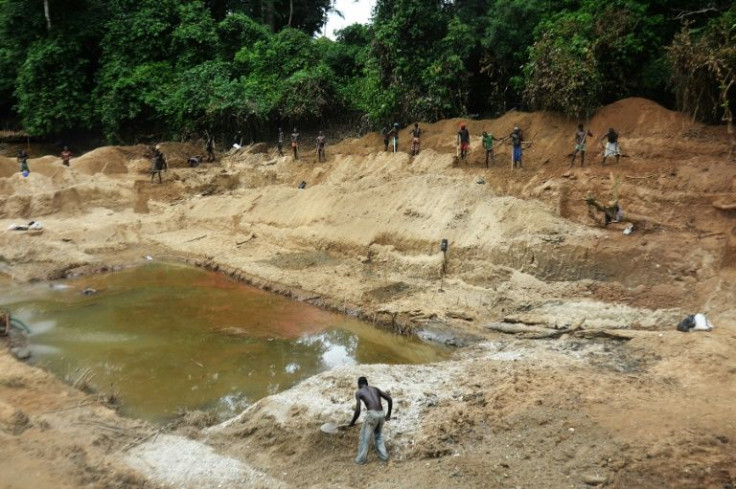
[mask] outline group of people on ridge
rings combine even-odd
[[[319,131],[316,141],[316,149],[318,161],[326,161],[326,155],[325,151],[326,145],[326,137],[322,131]],[[291,147],[293,151],[294,160],[299,160],[300,134],[295,126],[291,135]],[[279,156],[284,156],[283,150],[284,140],[284,134],[282,128],[278,129],[277,147]]]
[[[495,162],[494,143],[502,143],[508,139],[512,147],[512,168],[522,168],[523,147],[532,145],[532,141],[526,141],[521,130],[517,125],[508,136],[498,139],[486,131],[482,131],[482,143],[485,153],[485,164],[487,168]],[[601,143],[606,139],[602,164],[611,156],[615,157],[617,164],[621,155],[618,140],[619,134],[611,127],[608,132],[600,138]],[[575,136],[575,144],[570,164],[571,168],[579,152],[581,157],[581,166],[583,166],[586,152],[586,139],[594,135],[588,130],[583,128],[583,124],[579,124]],[[465,123],[461,123],[456,142],[457,148],[457,155],[460,160],[466,160],[469,151],[471,135]],[[390,130],[385,125],[381,131],[385,151],[389,151],[389,143],[393,152],[398,152],[398,144],[399,124],[395,122]],[[418,122],[410,132],[412,143],[410,154],[415,157],[419,151],[421,132]]]
[[[517,125],[508,136],[498,139],[486,131],[482,131],[482,143],[485,153],[485,164],[487,168],[495,162],[494,145],[509,140],[512,147],[512,168],[522,168],[522,148],[533,143],[525,140],[521,130]],[[579,123],[574,138],[574,149],[570,156],[570,169],[574,165],[577,155],[580,154],[580,166],[584,167],[587,139],[594,134]],[[618,164],[621,154],[618,140],[619,134],[611,127],[599,140],[602,144],[605,140],[602,165],[605,165],[607,159],[613,156]],[[470,147],[471,134],[465,123],[461,123],[457,136],[457,155],[460,160],[466,160]],[[160,184],[162,182],[161,171],[168,171],[168,164],[160,146],[156,145],[153,149],[153,164],[151,170],[151,182],[158,175]],[[389,129],[385,125],[381,131],[385,152],[391,147],[393,152],[398,152],[399,132],[400,127],[397,122]],[[418,123],[414,123],[413,127],[409,132],[411,139],[411,156],[419,155],[422,132]],[[319,131],[316,141],[317,161],[326,161],[326,137],[323,131]],[[26,177],[30,174],[27,151],[21,148],[18,152],[17,157],[20,172]],[[296,126],[291,134],[291,146],[295,160],[299,160],[300,136]],[[208,162],[215,161],[214,138],[207,133],[205,144]],[[69,167],[73,153],[65,145],[60,155],[63,165]],[[279,127],[277,143],[278,155],[284,156],[283,147],[285,139],[283,130]],[[240,132],[235,137],[234,147],[239,147],[242,143],[242,136]]]
[[[571,156],[570,164],[570,168],[573,167],[577,154],[580,153],[580,166],[583,167],[584,165],[586,149],[586,141],[588,137],[593,137],[592,133],[589,129],[585,129],[583,124],[578,124],[578,128],[575,134],[574,145],[574,150]],[[618,140],[619,135],[613,128],[609,128],[608,132],[599,139],[599,143],[605,141],[603,157],[601,164],[604,165],[608,157],[614,156],[617,164],[621,156]]]

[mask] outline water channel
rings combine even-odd
[[[113,273],[60,282],[17,285],[8,283],[0,284],[0,303],[30,327],[31,360],[69,381],[87,368],[93,376],[89,383],[96,392],[117,392],[123,415],[159,422],[172,418],[181,410],[213,409],[221,419],[231,416],[262,397],[288,389],[307,377],[340,365],[375,363],[426,363],[440,360],[450,354],[447,350],[420,340],[396,335],[349,317],[332,313],[242,284],[218,273],[179,265],[150,264]],[[97,292],[86,296],[83,291],[89,288]]]

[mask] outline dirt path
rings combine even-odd
[[[345,487],[363,484],[370,469],[375,487],[621,487],[726,488],[736,480],[736,425],[733,420],[736,331],[735,232],[736,166],[726,160],[729,148],[725,130],[699,126],[646,100],[628,99],[604,108],[590,122],[596,136],[612,125],[620,131],[627,158],[603,168],[592,142],[586,168],[567,168],[575,122],[547,114],[509,114],[497,120],[468,122],[474,137],[486,129],[500,135],[518,124],[533,141],[522,170],[510,170],[506,145],[496,149],[497,164],[486,170],[478,137],[473,138],[470,162],[457,163],[452,141],[459,119],[426,126],[420,156],[375,153],[382,143],[376,133],[328,148],[328,162],[316,166],[307,153],[299,164],[254,146],[223,157],[218,165],[188,169],[180,156],[193,150],[173,143],[165,145],[172,168],[161,185],[148,182],[145,147],[100,148],[73,161],[68,171],[53,156],[30,161],[32,176],[23,180],[10,159],[0,161],[0,216],[6,226],[38,219],[45,226],[42,235],[8,231],[0,235],[4,272],[15,281],[56,278],[107,270],[152,258],[185,260],[321,306],[353,314],[403,333],[416,333],[462,345],[455,358],[440,365],[343,367],[317,376],[284,393],[264,399],[225,426],[210,427],[207,415],[192,415],[163,429],[119,418],[95,396],[77,390],[0,352],[0,488],[163,487]],[[392,461],[377,471],[353,464],[357,430],[328,437],[317,430],[322,422],[349,418],[355,379],[363,374],[397,398],[396,419],[386,425]],[[602,214],[591,213],[583,200],[590,196],[605,204],[617,196],[627,221],[602,227]],[[705,312],[717,326],[711,333],[679,333],[673,328],[686,314]],[[533,340],[495,333],[489,326],[500,323],[533,328],[557,339]],[[618,339],[601,339],[602,331],[624,331]],[[446,256],[439,249],[442,238],[450,243]],[[632,222],[634,233],[621,233]]]

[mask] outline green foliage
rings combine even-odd
[[[266,27],[244,14],[235,13],[227,16],[224,20],[217,25],[217,31],[221,47],[221,57],[226,60],[230,60],[234,59],[235,55],[239,50],[252,46],[257,42],[266,40],[270,34]]]
[[[505,108],[506,102],[519,100],[524,86],[522,68],[528,58],[528,47],[533,44],[535,27],[547,13],[549,3],[545,0],[498,0],[488,7],[482,18],[487,20],[479,29],[478,34],[483,51],[479,61],[479,72],[487,77],[486,82],[489,86],[488,95],[492,103]]]
[[[576,116],[584,115],[595,107],[600,95],[601,80],[594,51],[594,44],[590,39],[593,28],[591,14],[569,14],[561,17],[549,25],[548,29],[530,51],[530,62],[525,66],[527,81],[525,96],[532,107],[550,111],[557,111]]]
[[[18,109],[26,129],[31,135],[40,135],[57,133],[78,127],[90,127],[91,103],[89,99],[86,73],[89,61],[84,59],[79,52],[73,50],[74,46],[64,46],[61,42],[39,41],[31,46],[27,53],[25,61],[19,69],[16,93],[18,97]]]
[[[243,48],[235,55],[250,113],[254,117],[261,120],[271,117],[285,117],[292,120],[320,118],[329,112],[330,108],[337,109],[336,100],[335,74],[320,56],[319,44],[315,42],[304,33],[295,29],[284,29],[278,33],[254,44],[251,48]],[[323,51],[330,47],[322,46]],[[324,45],[330,41],[322,41]]]
[[[171,65],[164,61],[152,61],[131,67],[118,63],[107,64],[101,74],[101,78],[94,96],[96,103],[96,113],[101,123],[105,135],[112,140],[119,140],[135,130],[150,132],[165,121],[163,117],[165,106],[164,100],[174,72]]]
[[[685,27],[675,37],[668,49],[667,57],[671,65],[671,82],[677,96],[678,105],[684,110],[699,118],[710,121],[725,120],[731,122],[736,105],[736,4],[719,17],[714,19],[701,29]]]
[[[337,40],[313,38],[334,3],[330,0],[51,0],[51,23],[48,28],[42,0],[0,0],[0,115],[21,121],[27,130],[36,135],[52,135],[80,129],[99,130],[111,139],[181,135],[203,131],[257,131],[277,120],[315,121],[343,114],[368,115],[373,122],[431,120],[474,112],[498,112],[525,99],[531,107],[579,115],[587,114],[601,104],[629,95],[650,95],[666,103],[674,92],[681,107],[708,118],[729,117],[734,97],[734,6],[728,0],[714,0],[705,6],[696,0],[376,0],[373,26],[352,25],[337,33]]]
[[[621,0],[613,2],[605,0],[583,0],[578,9],[553,14],[539,23],[536,30],[539,39],[529,51],[529,60],[525,66],[526,84],[524,96],[533,108],[559,111],[572,115],[584,115],[599,105],[645,90],[652,91],[662,82],[661,77],[652,76],[655,67],[661,67],[662,45],[661,37],[667,20],[663,14],[650,12],[651,3],[641,0]]]

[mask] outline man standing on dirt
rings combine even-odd
[[[281,127],[279,127],[278,132],[277,147],[279,156],[284,156],[283,149],[284,139],[284,135],[283,131]]]
[[[382,430],[384,421],[389,421],[391,417],[392,407],[392,398],[387,394],[375,387],[369,386],[366,377],[359,377],[358,382],[358,389],[355,394],[356,404],[354,415],[348,426],[354,426],[360,415],[361,409],[361,401],[364,403],[367,411],[360,434],[358,452],[355,462],[360,465],[365,464],[372,436],[375,441],[375,447],[379,457],[383,461],[388,461],[388,456],[382,435]],[[381,398],[385,399],[388,404],[388,411],[384,416]]]
[[[296,127],[295,126],[291,135],[291,146],[293,150],[294,155],[294,159],[297,160],[299,159],[299,138],[300,136],[298,132]]]
[[[389,130],[387,126],[383,126],[383,127],[381,131],[381,136],[383,137],[384,147],[386,152],[388,151],[389,141]]]
[[[207,155],[207,162],[211,162],[215,161],[214,146],[214,139],[213,137],[208,135],[206,141],[205,147]]]
[[[64,146],[60,156],[62,161],[62,164],[67,167],[71,166],[70,165],[70,160],[73,155],[71,151],[69,150],[68,146]]]
[[[323,131],[319,131],[319,135],[316,139],[316,145],[318,161],[320,162],[326,160],[325,152],[326,140],[325,135],[324,137]]]
[[[27,176],[30,172],[27,161],[28,160],[28,156],[27,152],[23,149],[18,149],[17,159],[19,166],[19,171],[24,175],[22,176]]]
[[[518,162],[518,167],[522,169],[522,144],[532,144],[524,142],[523,134],[518,126],[513,129],[511,134],[503,139],[510,139],[512,146],[512,169],[516,168]]]
[[[398,150],[399,128],[399,124],[395,121],[391,130],[387,134],[391,141],[393,151],[395,154]]]
[[[412,143],[411,152],[412,156],[418,155],[420,147],[421,130],[418,125],[418,123],[414,123],[414,128],[409,132],[412,137]]]
[[[459,155],[461,160],[465,159],[470,146],[470,135],[469,131],[466,127],[465,123],[461,123],[459,132],[457,134],[457,143],[459,147]]]
[[[609,156],[615,156],[617,165],[618,164],[621,156],[618,140],[619,135],[613,128],[609,128],[608,132],[601,137],[599,141],[606,139],[606,143],[605,143],[603,159],[601,163],[603,166]]]
[[[592,137],[593,135],[590,131],[585,129],[582,123],[578,124],[578,128],[575,134],[575,144],[574,149],[570,163],[570,168],[572,168],[574,164],[575,159],[578,152],[580,152],[581,156],[581,161],[580,166],[583,168],[586,151],[586,141],[587,137]]]
[[[489,168],[489,162],[495,163],[493,148],[494,136],[490,134],[483,130],[482,136],[483,144],[485,151],[485,163],[487,168]]]
[[[165,157],[161,151],[159,145],[155,145],[153,153],[153,165],[151,171],[151,183],[153,183],[155,175],[158,173],[159,183],[162,183],[162,179],[161,172],[168,170],[168,165]]]

